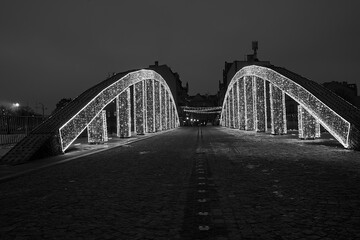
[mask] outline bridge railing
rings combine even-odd
[[[17,143],[19,141],[29,133],[43,122],[47,118],[40,116],[18,116],[0,115],[0,145],[11,144]]]

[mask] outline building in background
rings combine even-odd
[[[186,100],[188,96],[188,92],[189,88],[188,83],[186,83],[186,87],[182,86],[182,81],[180,80],[180,76],[177,72],[173,72],[171,68],[165,64],[161,65],[160,66],[158,61],[155,61],[155,65],[151,65],[147,68],[153,70],[160,74],[167,83],[173,95],[175,103],[177,107],[182,106],[186,106],[187,102]]]
[[[226,62],[225,60],[225,65],[223,71],[223,79],[221,83],[219,80],[219,89],[218,94],[219,106],[222,105],[223,100],[225,96],[228,85],[231,81],[231,80],[238,71],[245,66],[249,65],[254,64],[262,66],[267,66],[271,65],[269,61],[260,61],[257,56],[258,45],[258,41],[254,41],[253,40],[252,45],[253,54],[250,54],[246,55],[244,60],[242,61],[236,60],[232,62]]]
[[[246,66],[253,64],[266,67],[271,65],[270,61],[260,61],[257,55],[258,45],[258,41],[252,41],[252,47],[253,53],[246,55],[243,61],[236,60],[232,62],[226,62],[223,71],[223,80],[219,82],[218,101],[218,105],[222,106],[228,86],[235,74],[241,69]],[[285,101],[286,105],[287,125],[288,129],[298,129],[297,114],[297,107],[298,103],[287,95]],[[267,116],[268,126],[270,126],[270,105],[269,96],[267,93]],[[269,84],[267,81],[267,91],[269,91]]]
[[[358,96],[357,85],[355,84],[350,84],[344,81],[345,82],[339,82],[333,81],[331,82],[327,82],[323,83],[323,86],[329,89],[338,95],[345,100],[357,107],[360,108],[360,96]]]

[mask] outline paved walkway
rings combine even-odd
[[[330,141],[320,140],[312,142],[304,142],[288,136],[275,136],[215,127],[182,128],[141,141],[97,153],[40,170],[0,183],[0,239],[220,239],[360,239],[360,152],[345,150]]]

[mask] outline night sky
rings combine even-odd
[[[50,113],[61,98],[73,98],[107,77],[109,73],[126,71],[132,69],[144,68],[158,60],[160,64],[166,64],[179,74],[184,86],[188,81],[191,95],[198,93],[216,94],[218,87],[218,83],[221,79],[225,61],[243,60],[245,55],[251,53],[251,41],[255,40],[259,41],[258,57],[262,60],[269,60],[272,64],[286,68],[317,82],[338,81],[360,84],[357,72],[360,67],[360,1],[353,0],[279,1],[236,1],[202,0],[180,1],[163,0],[159,1],[81,0],[57,1],[0,0],[0,104],[15,102],[35,108],[36,103],[44,103],[47,108],[46,113]]]

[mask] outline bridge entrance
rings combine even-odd
[[[36,158],[64,153],[75,140],[85,131],[89,143],[102,143],[108,141],[108,131],[115,133],[117,137],[128,138],[134,135],[142,135],[162,131],[166,131],[180,126],[177,103],[165,79],[157,71],[146,69],[117,74],[94,86],[83,93],[63,108],[52,115],[43,123],[22,140],[2,158],[2,162],[9,164],[17,164],[26,162]],[[190,114],[205,115],[213,115],[215,119],[219,119],[220,125],[230,128],[252,131],[265,132],[269,129],[272,135],[281,135],[287,133],[287,123],[285,101],[286,94],[297,103],[297,114],[299,137],[303,139],[312,139],[320,137],[320,125],[324,127],[344,148],[360,150],[360,110],[325,88],[318,84],[280,67],[268,66],[248,65],[237,72],[229,84],[221,107],[206,108],[182,107],[183,111]],[[191,123],[200,119],[189,118]]]

